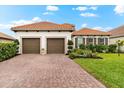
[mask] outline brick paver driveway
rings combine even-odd
[[[11,59],[0,63],[0,87],[39,87],[78,87],[104,87],[104,85],[103,85],[98,81],[86,72],[77,64],[72,61],[72,60],[68,58],[64,55],[60,54],[54,54],[42,56],[37,54],[29,54],[25,55],[20,55],[15,57]]]

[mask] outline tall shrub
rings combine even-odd
[[[72,40],[68,40],[68,54],[72,51],[73,47],[73,41]]]
[[[117,45],[115,44],[110,44],[108,50],[109,52],[114,53],[115,53],[117,49]]]
[[[17,44],[13,42],[9,43],[0,43],[0,61],[2,61],[10,58],[16,55],[17,51]]]

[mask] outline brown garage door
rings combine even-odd
[[[64,52],[64,38],[48,38],[47,41],[47,52],[48,54],[55,53],[60,54],[58,53],[63,54]]]
[[[22,46],[23,50],[22,48],[24,54],[34,53],[35,54],[39,54],[40,52],[40,38],[23,38],[22,41]]]

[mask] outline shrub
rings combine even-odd
[[[92,51],[90,50],[83,50],[83,56],[86,57],[90,57],[92,55]]]
[[[71,51],[73,52],[80,55],[84,54],[84,53],[82,49],[75,49]]]
[[[17,44],[16,53],[20,52],[19,51],[19,42],[16,38],[14,41],[15,44]]]
[[[68,40],[68,53],[67,54],[71,53],[71,52],[73,48],[73,44],[72,40]]]
[[[115,53],[117,49],[117,45],[115,44],[110,44],[108,50],[109,52],[114,53]]]
[[[10,58],[16,55],[17,51],[17,44],[13,42],[9,43],[0,43],[0,61],[2,61]]]
[[[101,59],[101,57],[99,57],[98,58],[97,53],[92,53],[92,51],[90,50],[85,50],[79,49],[76,49],[72,50],[73,51],[69,54],[69,58],[73,59],[76,58],[94,58]]]
[[[73,45],[73,41],[72,40],[68,40],[68,45]]]
[[[70,54],[72,51],[73,50],[68,50],[66,55]]]
[[[15,43],[18,45],[19,45],[19,43],[18,39],[15,39],[14,42]]]
[[[69,54],[69,58],[73,59],[76,58],[77,58],[78,54],[73,52]]]
[[[84,44],[80,44],[79,47],[81,49],[86,49]]]
[[[91,52],[96,52],[96,46],[91,44],[90,44],[86,46],[87,49],[93,51]]]
[[[71,49],[69,50],[73,49],[73,46],[68,46],[68,49]]]
[[[106,45],[97,45],[95,46],[96,48],[96,52],[101,52],[99,53],[108,52],[108,46]]]

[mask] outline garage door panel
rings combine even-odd
[[[47,41],[47,52],[48,54],[55,53],[60,53],[58,54],[63,53],[64,53],[64,38],[48,38]]]
[[[37,54],[38,53],[39,55],[40,51],[40,39],[38,38],[23,38],[22,41],[23,48],[23,52],[24,54],[35,53]]]

